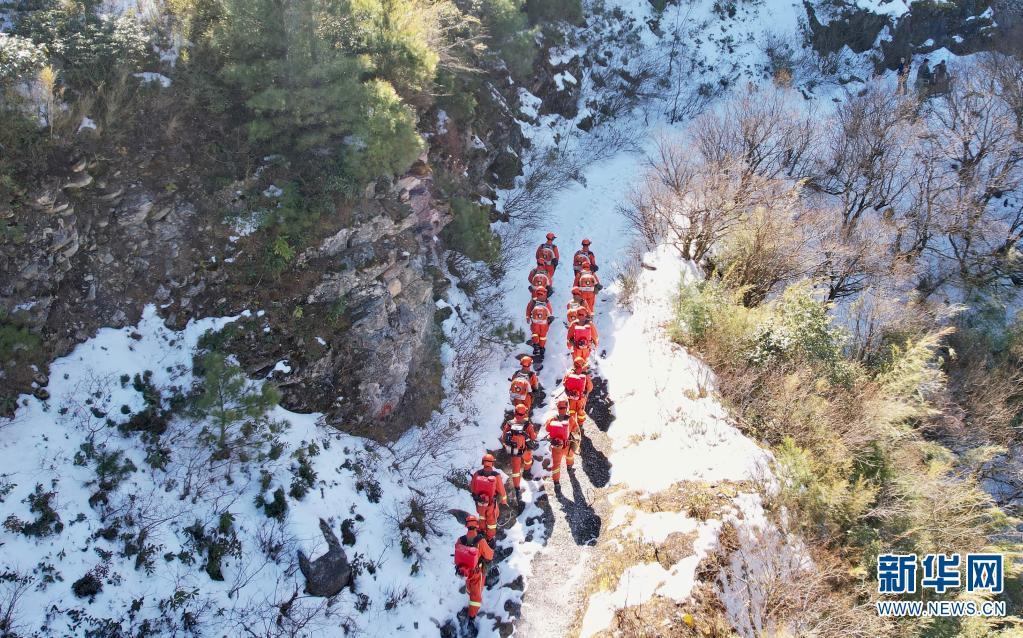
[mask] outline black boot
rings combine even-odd
[[[499,582],[500,576],[499,570],[497,566],[491,566],[487,572],[484,583],[486,588],[491,588]]]

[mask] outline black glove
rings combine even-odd
[[[596,292],[600,292],[603,288],[602,284],[596,284],[595,286],[595,290]]]
[[[552,264],[556,269],[559,263],[559,259],[553,259],[552,262]]]
[[[548,325],[550,325],[554,322],[555,318],[556,317],[550,316],[547,321]]]
[[[599,267],[595,265],[591,265],[591,271],[595,273],[596,272],[599,270]]]
[[[535,440],[530,439],[526,443],[526,447],[531,450],[535,450],[539,448],[539,443]]]

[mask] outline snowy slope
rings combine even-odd
[[[289,485],[289,453],[315,442],[321,451],[310,458],[319,480],[302,502],[293,502],[283,525],[266,517],[252,502],[260,490],[257,475],[235,474],[233,485],[216,476],[197,476],[208,483],[200,500],[179,498],[184,468],[172,463],[168,472],[149,467],[137,438],[120,436],[105,420],[122,421],[121,404],[136,412],[143,407],[142,396],[121,378],[151,371],[154,385],[163,390],[191,385],[191,357],[197,340],[206,330],[219,328],[235,319],[210,319],[192,323],[182,333],[168,330],[150,306],[138,326],[104,331],[52,365],[47,402],[26,395],[14,421],[0,423],[4,515],[31,521],[35,516],[25,501],[38,484],[57,493],[52,505],[64,526],[61,534],[37,540],[5,529],[0,533],[0,572],[24,574],[30,586],[22,595],[17,616],[21,629],[79,636],[91,625],[82,616],[119,621],[125,629],[164,622],[180,628],[184,612],[192,615],[201,635],[240,635],[244,626],[272,628],[277,607],[305,585],[295,566],[296,548],[314,557],[326,549],[316,520],[326,518],[340,537],[340,521],[352,517],[356,539],[347,554],[364,565],[354,593],[345,591],[329,610],[316,599],[298,598],[292,613],[315,615],[306,628],[309,635],[333,635],[339,626],[374,635],[423,633],[455,614],[463,602],[451,572],[447,546],[436,550],[419,541],[411,556],[405,557],[394,529],[416,487],[392,455],[357,438],[334,432],[318,423],[318,415],[299,415],[277,408],[271,415],[290,424],[283,438],[289,447],[279,463],[262,462],[259,467],[272,473],[274,485]],[[111,509],[131,514],[139,528],[148,529],[147,542],[156,546],[154,569],[135,567],[136,556],[122,556],[123,543],[100,534],[107,524],[88,500],[95,490],[95,469],[77,464],[74,458],[87,441],[108,452],[119,450],[139,468],[111,493]],[[179,558],[191,548],[187,527],[198,521],[215,527],[222,512],[231,512],[244,554],[224,557],[224,582],[213,582],[202,569],[203,557]],[[72,595],[70,584],[90,571],[101,576],[105,586],[90,605]],[[187,457],[195,425],[178,420],[166,436],[174,441],[176,458]],[[441,499],[456,500],[455,489],[425,480]],[[370,499],[370,478],[382,485],[379,504]],[[439,523],[453,533],[458,526],[446,518]],[[261,550],[269,544],[280,545],[272,553]]]

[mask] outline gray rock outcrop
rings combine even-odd
[[[328,552],[312,561],[299,549],[298,554],[298,561],[299,567],[306,580],[306,586],[305,590],[309,595],[319,597],[331,597],[338,594],[347,586],[351,584],[352,572],[347,556],[338,539],[326,521],[322,517],[319,521],[319,526],[328,546]]]

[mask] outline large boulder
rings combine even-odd
[[[328,546],[328,552],[311,562],[300,549],[298,553],[299,567],[307,582],[305,590],[308,595],[319,597],[331,597],[337,595],[345,587],[351,584],[352,572],[350,564],[340,542],[327,523],[321,518],[318,523]]]

